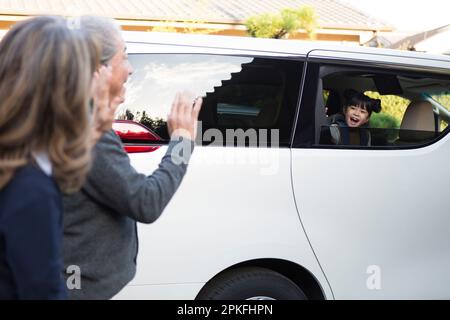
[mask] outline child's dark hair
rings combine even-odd
[[[346,89],[344,92],[344,109],[349,106],[359,106],[364,109],[368,111],[369,115],[373,112],[379,113],[381,110],[381,99],[373,99],[369,97],[364,94],[352,89]]]

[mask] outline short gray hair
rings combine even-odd
[[[101,64],[107,64],[117,52],[117,43],[121,38],[121,29],[118,23],[114,19],[106,17],[96,16],[90,15],[80,16],[80,27],[92,36],[99,44],[101,48],[100,60]]]

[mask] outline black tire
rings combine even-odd
[[[301,289],[291,280],[277,272],[268,269],[257,267],[247,267],[228,271],[216,277],[201,290],[197,297],[198,300],[242,300],[255,299],[256,297],[273,299],[278,300],[306,300],[307,298]]]

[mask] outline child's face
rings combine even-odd
[[[349,127],[359,127],[365,124],[369,121],[369,114],[367,110],[359,106],[347,106],[344,111],[345,119],[346,122]]]

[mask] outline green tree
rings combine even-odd
[[[142,117],[140,118],[139,123],[140,123],[153,131],[156,131],[162,126],[166,123],[162,118],[152,118],[147,115],[145,111],[142,112]]]
[[[381,95],[377,92],[368,91],[364,93],[370,97],[374,99],[380,99],[382,108],[380,114],[373,113],[370,120],[371,127],[378,128],[399,128],[404,114],[406,109],[410,102],[409,100],[395,95]]]
[[[312,7],[307,6],[300,9],[297,11],[298,17],[300,21],[300,29],[304,29],[310,38],[313,39],[315,36],[315,31],[318,27],[318,17],[317,17],[315,9]]]
[[[371,116],[370,121],[370,127],[375,128],[399,128],[400,124],[400,121],[396,118],[388,114],[382,113],[378,114],[374,112]]]
[[[246,22],[247,31],[252,37],[265,38],[273,38],[278,39],[283,38],[296,31],[303,28],[311,39],[314,37],[314,30],[318,27],[316,11],[313,7],[306,6],[298,9],[284,9],[278,13],[262,13],[262,14],[249,17]]]
[[[134,120],[135,117],[133,113],[128,109],[126,109],[125,114],[125,119],[128,120],[132,120],[130,121]]]

